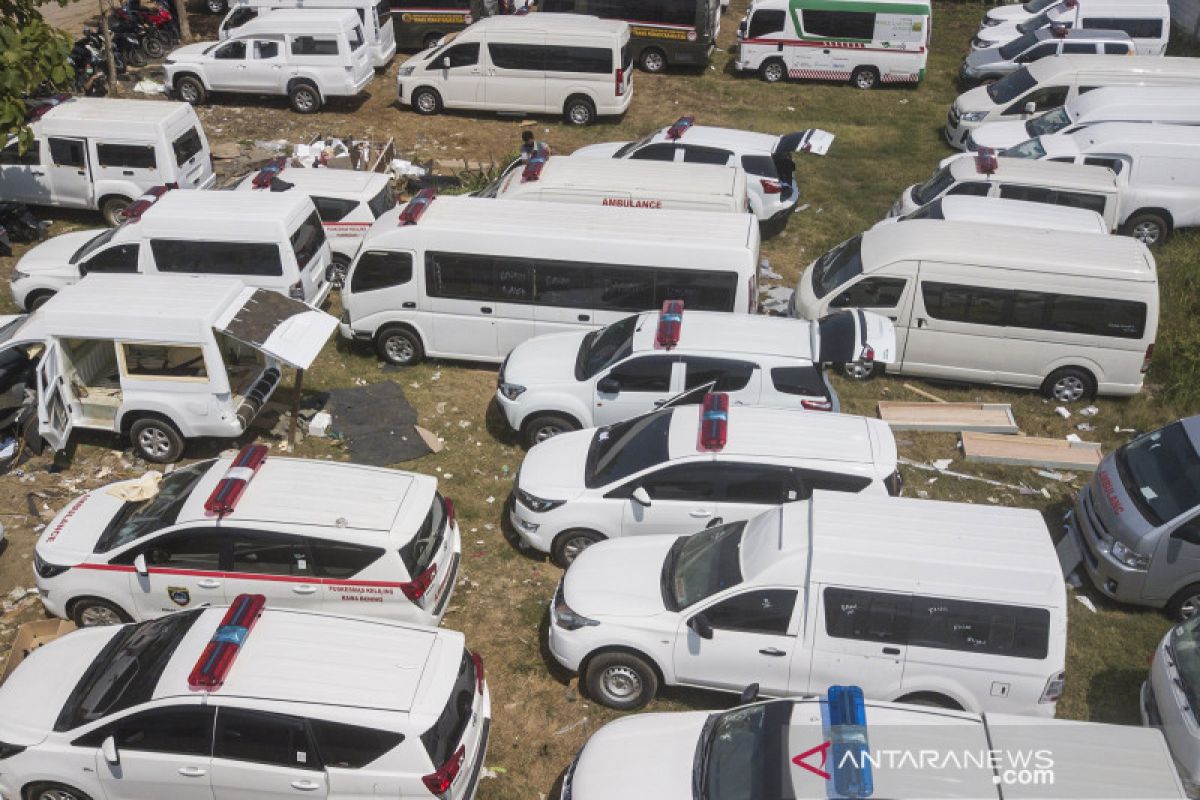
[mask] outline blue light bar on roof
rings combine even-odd
[[[829,688],[828,697],[832,767],[831,772],[836,796],[848,798],[869,798],[873,792],[873,779],[869,757],[864,696],[860,687],[835,685]]]

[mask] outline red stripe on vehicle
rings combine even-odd
[[[745,45],[752,44],[773,46],[782,44],[792,46],[831,49],[852,49],[867,52],[883,52],[904,55],[918,55],[924,53],[927,48],[923,47],[911,50],[892,48],[871,48],[861,44],[842,42],[828,42],[809,40],[777,39],[767,39],[757,38],[740,40],[739,44]]]
[[[155,567],[148,570],[150,574],[218,578],[230,580],[257,580],[315,584],[337,586],[348,586],[382,588],[400,588],[405,582],[383,581],[355,580],[265,574],[162,568]],[[102,571],[134,572],[135,568],[131,565],[96,563],[84,563],[74,568]]]

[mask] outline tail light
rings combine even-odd
[[[1056,703],[1061,696],[1064,687],[1065,679],[1065,672],[1059,672],[1049,678],[1038,703]]]
[[[446,518],[446,523],[448,527],[456,524],[456,515],[454,503],[450,498],[444,497],[443,502],[444,511]]]
[[[421,599],[428,590],[432,584],[437,572],[437,563],[430,565],[413,580],[400,584],[400,588],[403,593],[410,601],[417,602]]]
[[[807,410],[822,411],[832,411],[833,405],[831,400],[827,399],[803,399],[801,402],[801,407]]]
[[[484,666],[482,658],[477,652],[471,652],[471,658],[474,668],[476,680],[476,687],[477,693],[483,693],[485,683],[484,674]]]
[[[767,179],[760,179],[760,183],[765,194],[774,195],[782,194],[782,184],[778,181]]]
[[[289,296],[293,299],[304,301],[305,297],[304,287],[302,281],[298,281],[289,287]]]
[[[870,345],[865,345],[860,355],[860,359],[865,362],[873,362],[875,358],[875,353],[873,349]]]
[[[621,68],[616,68],[615,73],[615,96],[619,97],[624,95],[624,70]]]
[[[1154,351],[1154,344],[1151,343],[1146,350],[1141,368],[1141,374],[1146,374],[1150,367]]]
[[[451,757],[433,773],[422,777],[422,781],[428,790],[437,797],[443,798],[447,795],[454,780],[458,774],[465,758],[465,746],[460,745]]]

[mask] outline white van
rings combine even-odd
[[[928,220],[917,220],[868,231],[843,243],[812,263],[803,273],[793,300],[793,315],[817,320],[833,309],[849,306],[869,309],[895,320],[897,359],[888,369],[899,374],[1038,389],[1063,404],[1099,395],[1132,395],[1140,391],[1151,355],[1160,311],[1155,262],[1146,246],[1132,238]]]
[[[186,437],[241,437],[277,388],[284,367],[309,368],[335,328],[337,319],[297,301],[229,279],[168,276],[146,279],[138,276],[118,275],[88,278],[61,291],[33,315],[7,318],[0,322],[0,354],[12,350],[37,372],[39,433],[56,451],[65,448],[74,428],[100,430],[129,435],[136,453],[148,461],[167,464],[181,457]]]
[[[1200,83],[1193,87],[1117,86],[1097,88],[1080,95],[1058,108],[1028,119],[986,123],[970,133],[964,143],[965,149],[970,150],[986,147],[1000,151],[1034,137],[1058,133],[1072,133],[1090,125],[1105,122],[1137,122],[1200,126]]]
[[[1101,215],[1110,231],[1117,229],[1120,220],[1121,200],[1117,177],[1107,166],[1067,165],[1051,162],[993,156],[987,152],[971,157],[948,158],[925,182],[907,187],[889,211],[888,217],[906,216],[942,197],[972,196],[1018,200],[1093,211]]]
[[[694,163],[679,164],[642,160],[608,160],[561,157],[536,157],[527,162],[516,161],[494,182],[474,196],[516,200],[536,200],[641,209],[648,211],[666,209],[743,213],[748,212],[747,175],[740,167]]]
[[[31,312],[57,292],[88,274],[141,273],[145,275],[182,274],[198,277],[225,276],[319,306],[329,294],[330,249],[319,217],[309,197],[299,193],[273,193],[254,195],[232,192],[177,192],[156,190],[128,207],[125,221],[118,227],[101,232],[86,230],[61,234],[31,248],[16,264],[11,285],[16,304]]]
[[[874,228],[909,220],[927,219],[990,225],[999,225],[1100,234],[1108,234],[1110,230],[1103,217],[1097,211],[1022,200],[1014,200],[998,197],[963,195],[943,196],[903,216],[890,216],[875,224]]]
[[[236,36],[223,42],[202,42],[186,45],[169,53],[164,63],[167,86],[183,100],[194,105],[204,103],[212,92],[286,96],[292,109],[301,114],[317,113],[330,96],[357,96],[370,82],[374,75],[362,24],[353,10],[325,10],[279,9],[243,25]]]
[[[583,551],[566,572],[550,605],[549,652],[559,664],[580,674],[580,684],[598,703],[623,710],[638,708],[653,698],[660,683],[738,692],[755,682],[765,696],[782,697],[824,692],[832,685],[855,683],[872,699],[910,701],[965,710],[1053,717],[1064,679],[1067,624],[1066,591],[1047,525],[1036,510],[814,490],[811,497],[689,535],[644,536],[597,543]]]
[[[952,104],[945,129],[945,138],[952,147],[963,150],[968,134],[985,123],[1012,120],[1024,120],[1043,112],[1061,107],[1093,89],[1109,86],[1177,86],[1191,88],[1200,87],[1200,58],[1130,56],[1119,58],[1100,55],[1061,55],[1041,59],[992,84],[974,88],[960,95]]]
[[[1054,25],[1066,28],[1125,32],[1133,40],[1138,54],[1152,56],[1163,55],[1169,42],[1171,23],[1171,13],[1169,0],[1064,0],[1028,19],[982,26],[970,46],[976,51],[1003,45],[1031,32]]]
[[[1005,151],[1005,156],[1108,167],[1116,173],[1121,192],[1120,231],[1150,245],[1165,242],[1175,230],[1200,225],[1200,127],[1120,122],[1096,124],[1069,134],[1055,134],[1036,137]]]
[[[118,225],[125,208],[154,185],[173,184],[186,189],[210,189],[216,182],[208,142],[194,110],[185,103],[79,97],[40,107],[30,127],[34,139],[22,155],[15,137],[10,137],[0,152],[0,200],[68,208],[99,209],[108,225]]]
[[[225,40],[238,33],[245,24],[272,10],[285,8],[322,10],[351,9],[357,13],[369,46],[372,65],[378,69],[385,68],[396,53],[396,43],[389,13],[389,0],[232,0],[230,10],[221,23],[218,30],[220,39]]]
[[[660,308],[667,299],[682,299],[688,309],[749,313],[756,309],[760,234],[753,215],[669,210],[649,214],[637,209],[557,203],[524,203],[466,197],[437,197],[426,189],[404,207],[385,213],[368,232],[342,291],[342,336],[373,343],[381,359],[406,366],[429,356],[499,363],[515,345],[535,335],[601,327],[640,311]]]
[[[489,17],[443,39],[439,46],[411,57],[397,70],[398,101],[425,115],[439,114],[444,108],[479,109],[499,112],[561,114],[571,125],[589,125],[601,116],[622,116],[632,102],[632,54],[629,24],[619,20],[602,20],[595,16],[541,12],[534,14]]]
[[[847,81],[858,88],[869,89],[884,83],[917,83],[925,76],[932,26],[932,12],[929,0],[883,0],[870,5],[868,14],[859,0],[753,0],[737,31],[738,50],[734,70],[757,72],[763,80],[771,84],[788,78]]]

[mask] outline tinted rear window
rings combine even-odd
[[[366,766],[394,748],[405,738],[402,733],[322,720],[310,719],[309,724],[312,731],[321,761],[327,767],[356,769]]]
[[[295,256],[298,268],[303,271],[315,257],[326,241],[324,229],[318,214],[314,211],[296,231],[291,235],[291,243]]]
[[[430,510],[417,533],[400,551],[400,555],[411,577],[415,577],[428,567],[441,544],[447,524],[447,516],[443,499],[436,493]]]
[[[249,276],[279,276],[283,274],[279,245],[271,243],[167,240],[154,238],[150,243],[158,272],[170,273],[211,274]]]
[[[202,142],[197,129],[193,127],[175,140],[172,145],[177,164],[181,166],[201,151],[203,147]]]
[[[447,762],[454,753],[471,718],[476,686],[475,666],[469,652],[464,649],[457,678],[451,690],[450,696],[436,723],[420,737],[434,767],[439,767]]]

